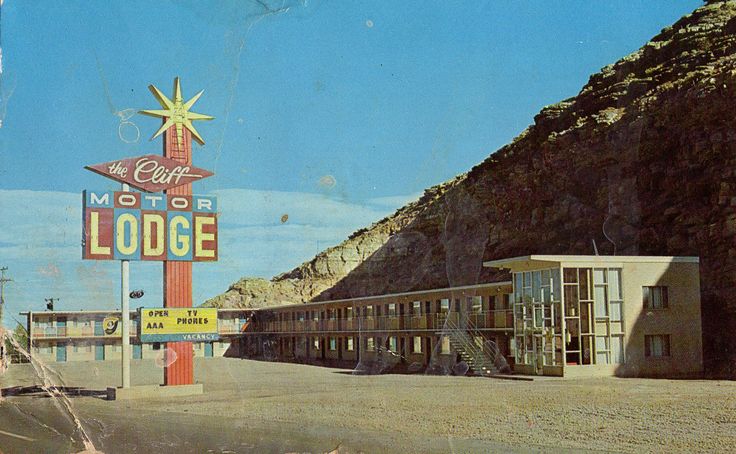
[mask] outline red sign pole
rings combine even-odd
[[[186,261],[163,261],[163,283],[164,307],[192,307],[192,262]],[[164,385],[188,385],[194,383],[193,370],[193,350],[191,342],[170,342],[166,344],[167,352],[173,351],[176,359],[172,362],[169,357],[165,359],[164,375]],[[163,143],[164,151],[164,156],[187,165],[192,165],[192,155],[191,134],[187,128],[183,128],[181,141],[177,140],[177,127],[171,127],[166,130]],[[165,194],[178,195],[192,195],[191,183],[166,190]]]

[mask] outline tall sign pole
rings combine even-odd
[[[179,77],[174,81],[174,97],[170,100],[152,84],[149,88],[161,105],[164,110],[145,110],[140,113],[163,118],[163,124],[153,137],[164,133],[163,148],[164,157],[178,162],[186,166],[192,166],[192,146],[191,141],[193,137],[202,145],[204,141],[192,125],[191,120],[212,120],[211,116],[188,111],[201,95],[201,91],[186,103],[182,97]],[[164,307],[192,307],[192,261],[169,261],[163,262],[163,283]],[[191,342],[168,342],[166,352],[173,352],[175,360],[166,357],[164,373],[164,385],[186,385],[194,383],[193,362],[193,350]],[[168,195],[192,197],[191,184],[186,184],[164,191]]]
[[[122,340],[122,388],[130,388],[130,361],[131,357],[130,334],[129,278],[129,260],[121,260],[121,318]],[[129,192],[130,188],[128,184],[122,183],[122,192]]]

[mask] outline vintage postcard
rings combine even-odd
[[[736,0],[355,2],[318,0],[0,1],[0,453],[245,453],[734,452],[736,434],[736,168]]]

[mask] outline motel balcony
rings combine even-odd
[[[221,322],[218,325],[218,333],[221,335],[239,335],[241,332],[243,324],[225,324]]]
[[[120,327],[114,334],[107,334],[103,331],[99,329],[96,330],[91,327],[78,328],[72,327],[48,327],[44,328],[37,328],[32,331],[32,339],[46,339],[69,338],[112,338],[121,337]],[[130,328],[130,337],[133,338],[137,337],[137,324],[132,324]]]
[[[437,330],[449,323],[456,327],[476,329],[513,330],[513,312],[510,308],[502,310],[480,311],[468,313],[447,312],[438,314],[397,316],[393,315],[379,316],[355,317],[348,319],[267,321],[259,323],[255,328],[253,332],[276,333],[331,332],[382,331]]]

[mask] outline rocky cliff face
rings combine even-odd
[[[464,174],[443,184],[427,189],[419,200],[399,209],[392,215],[368,227],[353,233],[349,238],[338,245],[322,252],[311,260],[290,271],[269,279],[244,277],[232,284],[226,292],[205,302],[204,306],[254,308],[306,302],[327,291],[375,253],[406,226],[413,222],[416,217],[450,188],[464,179]]]
[[[393,215],[296,269],[264,284],[265,293],[254,292],[249,280],[241,280],[218,300],[237,304],[269,300],[268,292],[275,290],[287,300],[328,299],[478,283],[500,277],[481,267],[484,260],[537,253],[592,254],[594,240],[601,254],[700,255],[706,363],[710,372],[736,373],[736,218],[736,2],[713,0],[660,33],[638,51],[594,74],[576,97],[543,109],[524,133],[463,176],[435,190],[433,194]]]

